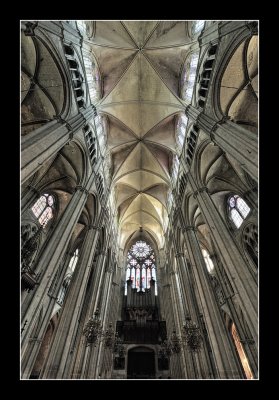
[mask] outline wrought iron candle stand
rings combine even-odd
[[[202,336],[199,328],[195,322],[192,322],[190,317],[186,317],[186,322],[183,328],[182,338],[179,337],[174,329],[172,334],[170,340],[166,338],[161,344],[158,354],[160,358],[168,358],[174,354],[179,354],[182,348],[186,347],[190,352],[196,353],[200,351],[202,346]]]
[[[101,320],[99,318],[99,311],[100,310],[96,309],[94,316],[89,319],[84,328],[83,333],[83,334],[86,338],[86,346],[89,346],[93,344],[94,344],[95,348],[100,338],[103,335],[102,324]]]
[[[183,327],[184,332],[183,333],[183,340],[186,345],[187,346],[189,351],[196,353],[200,351],[201,350],[202,342],[202,335],[200,329],[195,322],[191,321],[191,317],[186,317],[186,322],[184,326]]]
[[[96,309],[94,316],[89,319],[84,328],[83,334],[86,338],[86,346],[94,345],[95,348],[97,344],[103,341],[105,347],[111,349],[114,354],[118,354],[119,357],[124,357],[125,352],[123,342],[116,331],[112,328],[112,324],[110,321],[108,328],[105,330],[102,329],[102,323],[99,317],[99,311],[100,310]]]

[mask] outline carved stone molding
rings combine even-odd
[[[198,229],[193,226],[186,226],[181,230],[184,232],[192,231],[196,232],[197,230]]]
[[[89,194],[89,192],[85,187],[81,185],[77,185],[75,188],[75,191],[79,191],[83,192],[87,194]]]
[[[72,126],[64,119],[59,115],[55,115],[54,118],[55,119],[60,123],[63,124],[65,124],[66,128],[73,134],[72,130],[73,132],[73,130]]]
[[[96,225],[90,225],[88,229],[91,230],[91,229],[98,230],[100,231],[101,229],[101,227]]]
[[[178,258],[184,256],[184,253],[180,252],[179,254],[179,252],[175,254],[175,257]]]
[[[208,188],[205,186],[202,187],[197,189],[193,194],[194,198],[197,198],[198,195],[203,192],[207,192],[208,194]]]
[[[31,184],[30,184],[26,187],[31,191],[32,191],[37,195],[38,195],[39,197],[40,193],[37,189],[36,187]]]

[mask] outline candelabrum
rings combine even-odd
[[[94,344],[95,348],[98,343],[103,341],[105,347],[111,349],[114,354],[118,354],[119,358],[124,356],[124,347],[122,339],[119,337],[118,332],[115,332],[112,326],[112,324],[110,321],[108,328],[105,330],[102,329],[102,323],[99,317],[99,311],[100,310],[96,309],[94,316],[89,319],[84,328],[83,334],[86,338],[86,346]]]
[[[89,318],[89,319],[84,328],[83,333],[83,334],[86,338],[86,345],[88,346],[94,344],[94,346],[96,346],[98,339],[102,336],[103,332],[102,327],[102,323],[100,319],[99,318],[99,311],[97,308],[96,310],[93,317]]]
[[[159,350],[159,357],[163,358],[167,358],[169,357],[173,354],[179,354],[181,350],[182,343],[181,338],[177,335],[175,330],[173,330],[170,340],[167,338],[161,343],[161,347]]]
[[[192,322],[190,317],[188,317],[187,316],[185,325],[183,327],[184,332],[183,333],[183,340],[188,348],[188,350],[194,352],[198,352],[201,350],[202,340],[202,336],[200,330],[200,329],[195,322]]]
[[[198,352],[201,350],[202,342],[202,336],[199,328],[195,322],[192,322],[190,317],[186,317],[186,322],[184,326],[183,325],[183,330],[182,337],[179,337],[174,329],[170,339],[166,338],[161,344],[159,351],[159,357],[164,358],[168,358],[174,354],[180,354],[182,347],[187,347],[188,351],[193,352]]]
[[[107,330],[103,332],[104,343],[106,348],[110,348],[114,354],[118,354],[119,358],[124,356],[124,348],[123,341],[120,337],[118,333],[114,331],[112,327],[112,323],[109,323],[109,326]]]

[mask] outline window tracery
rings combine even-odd
[[[182,76],[182,91],[181,95],[183,100],[186,100],[191,101],[194,87],[195,80],[198,61],[198,53],[192,53],[189,59],[185,62],[184,72]]]
[[[247,217],[250,212],[250,208],[247,204],[240,196],[236,195],[233,195],[229,197],[228,201],[229,211],[229,215],[234,224],[236,228],[239,228]]]
[[[58,295],[57,302],[61,307],[63,304],[67,290],[70,284],[74,271],[76,267],[79,255],[79,251],[80,250],[76,249],[73,255],[70,260],[66,273],[63,283]]]
[[[132,288],[136,288],[138,292],[139,291],[144,291],[150,288],[150,283],[151,279],[155,280],[155,294],[157,294],[156,273],[156,263],[154,251],[151,246],[144,241],[140,240],[135,243],[131,248],[128,253],[127,258],[126,281],[125,290],[125,296],[127,293],[127,280],[132,280]]]
[[[49,221],[49,220],[53,218],[54,200],[53,196],[48,194],[43,194],[36,202],[31,209],[33,213],[38,220],[40,224],[41,225],[42,225],[44,229]]]

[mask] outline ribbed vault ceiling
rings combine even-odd
[[[148,238],[149,234],[156,240],[159,247],[163,246],[165,229],[168,223],[166,205],[173,157],[176,147],[175,131],[176,115],[185,110],[185,102],[178,97],[181,72],[192,41],[189,35],[188,21],[96,21],[90,22],[92,34],[91,40],[92,48],[102,76],[103,96],[97,105],[98,112],[108,118],[108,145],[112,162],[112,178],[115,191],[121,234],[121,246],[125,248],[125,243],[142,228]]]

